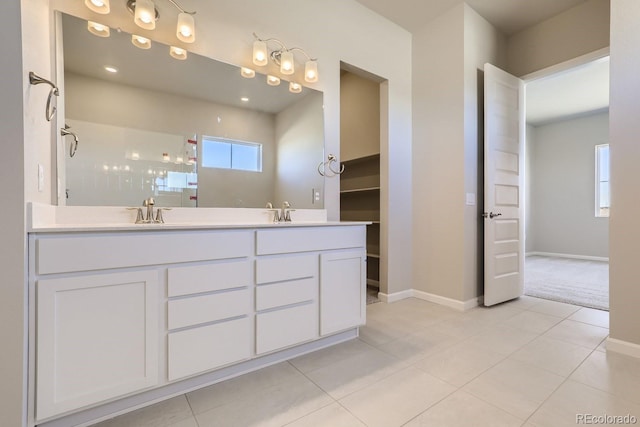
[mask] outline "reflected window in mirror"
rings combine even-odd
[[[256,172],[262,172],[262,144],[250,142],[234,141],[207,136],[203,136],[202,141],[202,150],[203,156],[202,163],[202,167],[229,169]]]

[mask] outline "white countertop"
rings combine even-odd
[[[29,232],[37,233],[109,231],[144,231],[177,230],[234,229],[343,226],[364,225],[371,222],[357,221],[327,221],[325,209],[302,209],[291,212],[292,222],[273,223],[273,213],[265,209],[225,208],[175,208],[164,213],[165,224],[135,224],[136,212],[125,207],[101,207],[57,206],[32,203],[29,207]]]

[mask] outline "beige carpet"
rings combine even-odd
[[[525,260],[525,274],[524,279],[526,295],[609,311],[609,267],[607,262],[582,260],[541,256],[527,256]]]

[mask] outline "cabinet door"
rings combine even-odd
[[[366,317],[366,258],[365,249],[358,250],[321,254],[320,293],[320,332],[322,336],[352,328],[364,324]]]
[[[159,332],[158,309],[158,272],[144,271],[75,276],[68,278],[40,279],[37,283],[37,363],[36,418],[40,420],[75,409],[83,407],[153,386],[158,383],[158,342]]]

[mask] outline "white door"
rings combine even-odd
[[[524,84],[521,80],[489,64],[484,64],[484,107],[485,111],[484,174],[484,305],[489,306],[516,298],[523,294],[524,284],[524,142],[525,123],[524,98]]]

